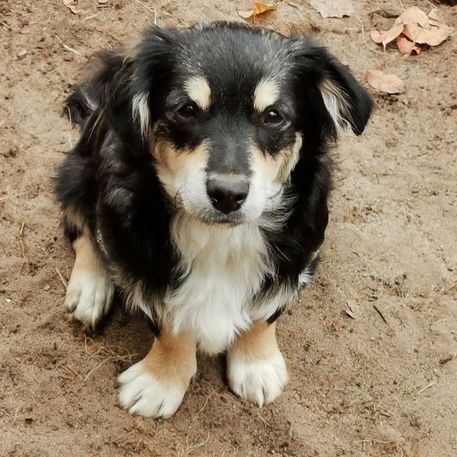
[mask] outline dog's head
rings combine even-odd
[[[239,25],[216,24],[209,26],[186,29],[181,31],[153,28],[132,54],[119,64],[107,86],[102,104],[112,127],[123,141],[138,151],[152,155],[159,179],[172,204],[194,217],[204,221],[235,224],[259,220],[264,213],[279,210],[284,202],[283,193],[289,184],[297,161],[325,153],[327,143],[336,139],[339,130],[349,125],[357,135],[363,132],[372,108],[371,99],[346,68],[336,61],[325,49],[306,37],[287,38],[273,32]]]

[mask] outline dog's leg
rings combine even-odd
[[[76,256],[74,265],[68,286],[64,304],[74,318],[80,321],[87,326],[93,328],[108,311],[111,305],[113,296],[114,288],[107,272],[102,263],[91,238],[87,233],[87,230],[82,230],[73,242],[73,246]]]
[[[275,322],[271,325],[264,321],[256,321],[248,331],[240,335],[229,350],[227,356],[227,371],[229,386],[238,397],[254,402],[261,407],[271,402],[280,395],[288,379],[286,364],[277,344],[275,332]]]
[[[129,410],[133,414],[137,414],[149,417],[171,417],[180,406],[191,379],[196,372],[196,345],[195,340],[189,333],[182,333],[174,336],[168,328],[162,328],[160,334],[154,341],[152,348],[145,358],[122,373],[118,379],[120,385],[119,400],[122,407]]]

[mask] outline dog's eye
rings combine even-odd
[[[180,108],[179,108],[177,112],[179,116],[183,119],[190,119],[194,118],[197,114],[197,107],[192,103],[187,103]]]
[[[271,126],[278,126],[283,122],[284,118],[275,110],[271,109],[266,112],[266,113],[264,117],[264,123]]]

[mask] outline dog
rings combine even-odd
[[[197,349],[213,355],[226,351],[228,385],[237,396],[263,407],[280,395],[288,380],[286,364],[275,337],[275,321],[297,298],[300,290],[312,280],[328,220],[327,202],[331,186],[331,163],[328,152],[342,129],[349,127],[359,136],[367,125],[373,106],[371,98],[342,64],[308,36],[287,37],[273,31],[232,23],[215,23],[183,29],[151,28],[135,48],[100,52],[89,61],[85,76],[66,102],[71,120],[81,125],[80,139],[66,157],[58,171],[56,194],[62,210],[64,231],[76,254],[64,304],[73,317],[88,327],[95,327],[110,309],[115,289],[129,308],[142,311],[152,322],[155,338],[148,355],[119,376],[119,404],[132,413],[150,417],[171,417],[178,409],[196,369]]]

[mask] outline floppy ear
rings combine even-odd
[[[160,94],[164,94],[163,85],[167,83],[169,60],[167,56],[169,41],[164,30],[155,27],[147,33],[139,46],[129,52],[125,50],[105,51],[94,55],[88,65],[86,81],[77,89],[85,94],[87,105],[100,110],[111,127],[127,148],[139,153],[147,151],[151,132],[154,123],[157,118],[160,102]]]
[[[331,123],[326,129],[326,133],[335,137],[339,131],[349,125],[358,136],[362,133],[368,121],[373,108],[373,102],[369,94],[355,79],[348,68],[344,66],[325,49],[309,38],[301,38],[294,43],[296,61],[304,83],[318,89],[318,93],[313,93],[311,98],[320,100]]]
[[[323,79],[320,84],[320,89],[325,107],[329,113],[335,126],[339,129],[344,128],[348,123],[351,127],[355,134],[359,135],[363,132],[371,114],[373,107],[373,102],[370,96],[367,92],[355,79],[347,68],[330,56],[330,60],[327,63],[327,71]]]

